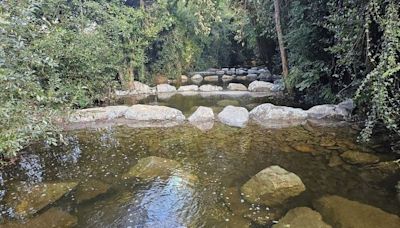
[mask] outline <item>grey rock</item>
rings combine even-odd
[[[318,105],[313,107],[306,111],[310,119],[345,119],[349,117],[350,113],[344,109],[337,106],[338,105],[325,104],[323,105]]]
[[[139,105],[134,105],[130,107],[129,107],[125,114],[125,118],[129,120],[144,121],[173,121],[179,123],[183,122],[185,120],[185,116],[182,113],[182,112],[176,109],[164,106]]]
[[[219,120],[223,123],[230,126],[237,127],[245,127],[249,119],[249,114],[247,110],[247,109],[241,107],[227,106],[218,115]]]
[[[176,89],[177,88],[168,84],[159,84],[161,85],[157,85],[157,92],[160,93],[173,93],[177,91]]]
[[[223,75],[222,77],[222,81],[225,82],[229,82],[233,80],[235,78],[233,76],[227,75]]]
[[[268,82],[260,81],[255,81],[249,84],[248,90],[252,92],[271,92],[274,85],[274,84]]]
[[[203,131],[211,130],[214,124],[214,114],[212,109],[208,107],[199,106],[197,109],[188,119],[191,124]]]
[[[228,90],[235,91],[247,91],[247,87],[244,85],[240,83],[229,83],[228,87],[227,88]]]
[[[199,89],[200,88],[196,85],[188,85],[184,86],[180,86],[178,90],[178,92],[182,92],[193,91],[198,91]]]
[[[203,85],[201,86],[200,86],[199,90],[203,92],[221,91],[224,89],[220,86],[208,85]]]
[[[196,74],[190,78],[192,82],[196,84],[200,84],[203,80],[203,78],[200,74]]]
[[[248,74],[247,77],[248,82],[249,81],[253,81],[257,80],[257,74]]]
[[[268,103],[260,105],[253,109],[250,113],[250,119],[254,121],[258,124],[265,127],[272,128],[279,128],[300,125],[305,123],[307,116],[307,112],[301,109],[282,106],[276,106]]]

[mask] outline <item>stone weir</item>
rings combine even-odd
[[[148,127],[170,127],[179,125],[187,122],[203,131],[210,130],[216,121],[234,127],[246,127],[250,122],[266,128],[281,128],[302,125],[310,121],[322,124],[335,124],[342,123],[349,118],[355,105],[351,99],[335,105],[329,104],[315,106],[307,110],[283,106],[278,106],[268,103],[260,105],[249,111],[242,107],[230,106],[226,106],[221,112],[216,115],[210,107],[200,107],[187,119],[181,111],[170,107],[162,106],[144,105],[122,106],[113,106],[85,109],[76,111],[69,116],[66,121],[66,129],[94,128],[98,128],[116,125],[122,125],[139,128]]]
[[[220,81],[224,82],[237,81],[241,81],[245,82],[246,81],[250,82],[258,80],[260,81],[273,82],[281,79],[281,75],[274,75],[265,67],[253,67],[249,68],[224,68],[218,69],[212,68],[205,71],[195,72],[191,72],[187,75],[191,78],[187,78],[194,84],[199,84],[203,82],[215,82]]]

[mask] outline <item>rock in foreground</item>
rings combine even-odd
[[[260,105],[253,109],[250,113],[250,119],[251,119],[262,126],[270,128],[276,128],[294,126],[302,124],[306,121],[307,115],[306,111],[298,108],[294,108],[282,106],[276,106],[272,104],[269,103]]]
[[[218,114],[218,117],[221,122],[227,125],[235,127],[245,127],[249,119],[249,115],[248,110],[242,107],[228,106],[223,109],[223,111]]]
[[[322,219],[321,215],[317,212],[307,207],[299,207],[297,208],[291,209],[284,217],[279,220],[278,224],[272,226],[272,228],[289,228],[287,227],[294,228],[331,228],[331,226],[325,223]]]
[[[19,217],[26,217],[34,214],[50,204],[53,203],[72,190],[77,186],[77,182],[66,182],[44,183],[39,183],[34,186],[30,187],[21,182],[21,183],[14,185],[11,192],[15,192],[15,195],[7,195],[5,200],[9,206],[15,209],[15,214]]]
[[[252,203],[261,203],[269,206],[278,205],[284,203],[288,199],[296,196],[305,191],[305,187],[301,180],[297,175],[286,170],[278,166],[271,166],[261,171],[254,176],[247,182],[241,187],[241,192],[243,193],[246,200]]]
[[[69,214],[69,213],[65,212],[60,209],[56,208],[51,208],[42,214],[29,220],[25,223],[19,223],[13,222],[7,223],[1,226],[1,227],[8,228],[27,228],[25,227],[34,228],[43,228],[47,227],[62,228],[67,228],[74,227],[76,226],[78,221],[76,217]]]
[[[180,92],[186,92],[190,91],[192,92],[200,90],[198,89],[200,88],[196,85],[187,85],[185,86],[180,86],[178,90]]]
[[[378,208],[355,201],[352,201],[342,197],[338,196],[326,196],[321,198],[314,202],[314,206],[317,210],[322,216],[325,221],[335,227],[346,228],[375,228],[379,227],[392,228],[396,228],[400,227],[400,218],[396,215],[388,213]]]

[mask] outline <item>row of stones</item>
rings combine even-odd
[[[164,93],[187,92],[210,92],[221,91],[224,89],[220,86],[212,85],[208,84],[200,86],[196,85],[190,85],[180,86],[178,89],[174,86],[167,84],[160,84],[155,87],[151,87],[142,83],[138,82],[134,82],[134,91],[117,91],[116,94],[120,96],[139,94],[149,94]],[[261,81],[255,81],[250,84],[248,88],[244,85],[240,83],[229,83],[227,89],[230,91],[239,91],[262,92],[278,92],[284,90],[284,85],[279,81],[273,83]]]
[[[233,106],[226,106],[218,115],[219,121],[227,125],[235,127],[245,127],[250,119],[256,123],[265,127],[273,127],[271,128],[293,126],[302,124],[308,119],[345,119],[350,115],[353,108],[352,101],[346,101],[336,105],[323,105],[315,106],[306,111],[302,109],[282,106],[278,106],[268,103],[260,105],[255,108],[249,113],[246,108]],[[69,123],[84,123],[88,122],[114,120],[120,118],[137,122],[148,123],[150,128],[153,124],[159,124],[159,122],[168,123],[168,126],[174,126],[183,123],[186,119],[181,111],[173,108],[162,106],[140,105],[134,105],[130,107],[126,106],[114,106],[95,108],[80,110],[72,114],[69,119]],[[207,130],[204,125],[213,127],[214,117],[213,109],[206,107],[199,107],[188,119],[190,123],[196,126],[202,130]]]

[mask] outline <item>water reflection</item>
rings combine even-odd
[[[158,179],[150,183],[144,183],[134,186],[129,190],[114,196],[113,199],[100,202],[95,206],[95,210],[91,210],[87,215],[85,227],[178,227],[186,227],[192,223],[199,219],[199,197],[192,183],[183,177],[177,176],[173,176],[165,180]]]
[[[42,182],[43,180],[44,170],[44,166],[43,166],[39,156],[34,154],[30,154],[28,155],[24,155],[21,159],[19,163],[19,167],[20,169],[26,177],[26,181],[32,184]]]

